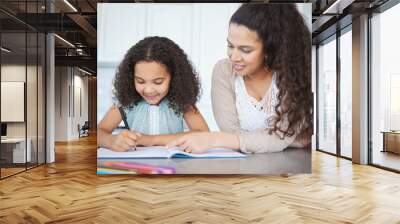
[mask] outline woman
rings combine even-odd
[[[227,54],[229,58],[220,61],[214,66],[212,81],[212,100],[214,116],[221,132],[212,132],[190,133],[170,143],[169,146],[179,146],[189,152],[201,153],[211,148],[220,147],[229,148],[247,153],[260,153],[281,151],[288,147],[302,147],[310,143],[312,131],[312,110],[313,104],[311,88],[311,38],[310,33],[295,5],[291,4],[243,4],[233,15],[230,20],[227,40],[228,46]]]

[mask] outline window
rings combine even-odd
[[[371,97],[370,102],[371,106],[370,117],[372,123],[371,128],[372,153],[371,155],[373,164],[397,170],[400,170],[400,132],[395,132],[400,130],[400,65],[398,61],[398,55],[400,51],[400,34],[397,29],[400,18],[400,5],[397,5],[379,14],[375,14],[371,19],[371,70]]]
[[[333,36],[325,43],[319,46],[318,51],[318,93],[318,144],[317,148],[325,152],[336,153],[336,81],[336,43],[335,36]]]
[[[352,158],[352,38],[351,25],[349,27],[345,29],[340,37],[340,154],[345,157]]]
[[[45,34],[34,28],[26,26],[24,23],[7,14],[0,12],[0,16],[6,23],[1,24],[0,37],[1,52],[0,63],[1,75],[0,75],[2,99],[12,94],[20,96],[16,98],[23,101],[18,107],[20,113],[13,111],[2,102],[0,106],[1,114],[18,115],[19,118],[9,120],[2,116],[1,123],[7,126],[7,133],[4,134],[0,148],[0,177],[1,179],[37,166],[41,164],[45,163],[45,62],[46,55],[45,48],[46,41]],[[40,6],[44,5],[45,1],[23,2],[18,3],[21,13],[39,13],[44,11]],[[0,6],[5,6],[13,2],[2,2],[1,1]],[[15,88],[10,90],[10,86]],[[14,103],[18,104],[18,100]]]

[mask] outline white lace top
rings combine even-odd
[[[222,59],[216,63],[213,70],[211,91],[213,111],[214,117],[221,131],[231,133],[237,133],[239,138],[240,150],[246,153],[254,153],[279,152],[292,145],[295,141],[297,135],[281,137],[276,134],[269,134],[268,130],[253,130],[254,128],[250,128],[249,124],[254,117],[248,116],[244,116],[245,112],[253,114],[257,114],[259,113],[249,109],[255,105],[250,106],[246,106],[250,100],[245,98],[240,98],[239,95],[245,96],[249,94],[245,91],[243,77],[242,80],[238,80],[232,68],[232,64],[229,59]],[[272,103],[266,104],[272,106],[265,109],[271,112],[266,113],[265,117],[268,118],[274,110],[272,105],[276,105],[276,99],[278,94],[278,90],[276,84],[276,80],[277,74],[274,73],[270,92],[269,96]],[[264,119],[257,118],[257,129],[261,128],[261,124],[266,125]],[[283,117],[282,125],[287,125],[287,119]],[[242,129],[246,127],[254,131],[246,131]],[[238,91],[244,91],[245,94],[238,94]],[[242,82],[242,87],[236,85]],[[241,117],[239,121],[239,112]]]
[[[269,126],[268,123],[268,119],[276,115],[274,107],[277,103],[277,99],[278,89],[276,85],[275,78],[275,74],[274,72],[270,87],[260,101],[258,101],[253,97],[248,94],[244,81],[243,76],[236,75],[235,82],[236,108],[237,110],[239,122],[241,130],[248,131],[266,130]]]

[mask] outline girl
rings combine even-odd
[[[119,67],[114,80],[114,93],[118,106],[112,106],[98,125],[98,146],[107,148],[117,151],[126,151],[138,145],[150,146],[155,145],[165,145],[184,133],[184,120],[191,131],[209,131],[208,127],[200,112],[196,109],[195,105],[199,97],[200,83],[197,75],[183,50],[170,39],[163,37],[147,37],[129,49]],[[131,130],[125,130],[117,135],[111,135],[112,131],[119,125],[124,120],[125,126]]]
[[[210,148],[219,147],[224,147],[248,153],[260,153],[281,151],[287,147],[302,147],[310,144],[312,129],[312,110],[313,104],[311,88],[311,35],[295,5],[291,4],[243,4],[233,15],[230,20],[227,41],[228,48],[227,52],[228,58],[220,61],[214,67],[212,79],[212,105],[215,119],[222,132],[188,134],[170,143],[169,146],[180,146],[189,152],[200,153]]]

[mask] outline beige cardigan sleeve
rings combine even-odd
[[[224,59],[217,62],[213,69],[211,93],[214,118],[221,131],[226,132],[239,134],[240,148],[241,151],[247,153],[255,153],[276,152],[281,151],[290,145],[294,141],[296,136],[281,138],[275,134],[270,134],[266,131],[254,131],[250,132],[246,131],[241,131],[236,107],[235,90],[234,84],[235,76],[232,71],[232,67],[228,59]]]

